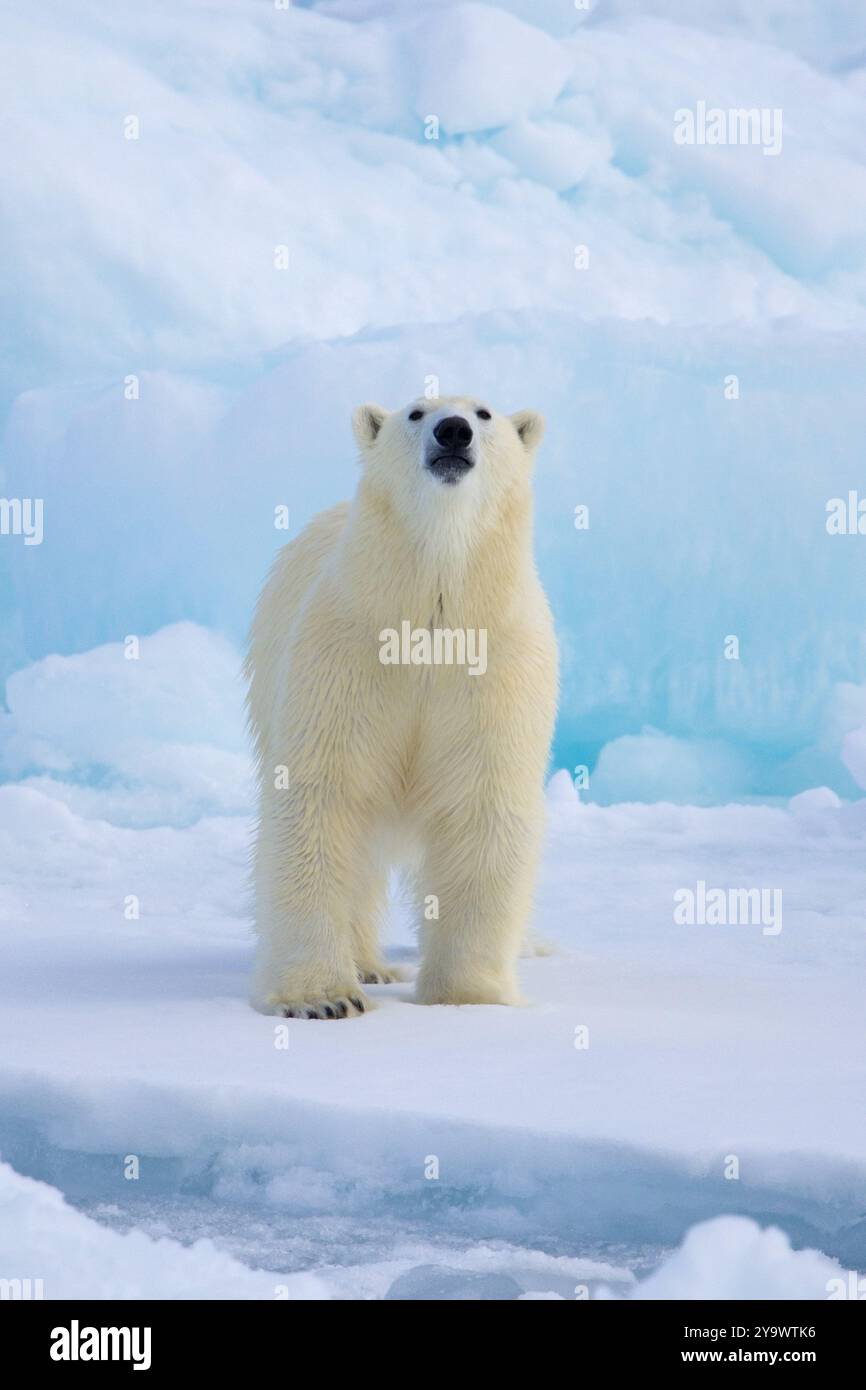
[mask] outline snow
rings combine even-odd
[[[706,801],[789,795],[822,784],[849,798],[861,790],[840,752],[844,738],[866,723],[862,537],[827,534],[826,499],[845,495],[862,473],[859,442],[866,430],[857,354],[848,340],[819,340],[793,327],[707,342],[705,333],[584,323],[573,315],[530,312],[463,319],[452,327],[408,327],[331,344],[304,344],[287,350],[284,359],[201,407],[201,388],[142,376],[140,399],[125,402],[119,382],[88,393],[45,443],[46,422],[58,409],[52,389],[30,395],[13,409],[8,431],[7,491],[46,498],[43,545],[4,544],[20,639],[16,669],[33,656],[75,652],[189,619],[224,633],[240,648],[258,587],[275,550],[317,511],[352,493],[356,479],[348,416],[358,401],[386,395],[389,406],[411,398],[435,371],[444,390],[469,382],[504,408],[540,407],[550,423],[536,474],[538,556],[560,632],[564,681],[554,763],[598,770],[589,793],[608,802],[635,797]],[[646,746],[655,770],[642,787],[613,753],[597,768],[604,745],[640,736],[647,726],[671,741]],[[724,400],[724,378],[736,369],[742,398]],[[574,527],[576,505],[589,506],[589,530]],[[275,528],[275,507],[288,507],[289,531]],[[736,660],[724,656],[729,634],[740,641]],[[315,447],[316,468],[303,463]]]
[[[580,12],[567,4],[442,4],[433,16],[392,0],[290,7],[221,1],[104,6],[84,0],[73,8],[5,6],[6,85],[16,116],[0,247],[7,267],[7,404],[2,485],[8,495],[45,499],[44,544],[3,543],[0,570],[15,615],[0,633],[0,674],[191,619],[241,642],[257,588],[277,543],[273,509],[288,506],[291,534],[355,485],[349,413],[365,396],[396,406],[429,386],[486,393],[502,408],[541,407],[551,423],[538,474],[538,548],[563,642],[564,693],[554,762],[601,768],[594,798],[714,802],[788,796],[821,784],[848,798],[860,793],[857,721],[839,724],[840,691],[866,687],[861,537],[827,535],[826,502],[858,487],[866,415],[859,372],[866,330],[863,16],[856,8],[768,0],[724,8],[626,0]],[[674,113],[700,102],[783,111],[783,151],[774,158],[751,146],[680,146],[673,139]],[[620,738],[642,739],[647,728],[671,741],[645,740],[646,784],[624,770]],[[574,530],[574,508],[589,506],[590,530]],[[730,633],[741,641],[737,661],[721,655]],[[59,172],[49,184],[36,173],[47,162]]]
[[[607,139],[595,133],[590,135],[577,127],[558,122],[515,119],[493,137],[490,145],[508,159],[520,173],[561,193],[583,183],[589,173],[604,165],[612,157],[612,147]]]
[[[849,733],[845,736],[842,746],[842,758],[845,764],[860,787],[866,789],[866,725]]]
[[[488,4],[460,4],[426,15],[411,32],[411,53],[417,65],[414,111],[422,122],[434,113],[448,133],[456,135],[491,130],[552,107],[573,69],[565,49],[541,31]]]
[[[324,1285],[312,1275],[298,1275],[289,1281],[242,1265],[205,1239],[186,1246],[168,1238],[155,1240],[136,1230],[120,1235],[73,1210],[57,1190],[18,1175],[6,1164],[0,1164],[0,1265],[6,1278],[32,1281],[29,1287],[48,1299],[176,1299],[205,1298],[244,1299],[275,1298],[278,1287],[282,1298],[320,1299],[329,1297]]]
[[[245,1001],[251,950],[246,870],[251,824],[236,745],[241,718],[236,656],[223,638],[181,624],[142,642],[138,662],[124,659],[122,644],[29,667],[12,683],[13,749],[37,749],[54,771],[0,786],[0,925],[7,942],[0,998],[0,1152],[18,1171],[52,1184],[106,1223],[186,1240],[213,1235],[241,1262],[297,1274],[343,1264],[346,1222],[363,1232],[364,1257],[340,1281],[337,1296],[383,1296],[399,1276],[431,1264],[513,1280],[529,1258],[596,1261],[615,1291],[647,1273],[695,1224],[726,1213],[771,1223],[850,1269],[866,1262],[861,974],[866,946],[862,854],[866,805],[817,788],[785,806],[599,805],[581,800],[567,770],[550,780],[548,837],[534,923],[554,952],[521,961],[526,1009],[416,1007],[409,984],[374,988],[375,1012],[332,1028],[257,1016]],[[677,924],[674,895],[701,882],[712,888],[780,890],[782,931],[767,935],[759,919],[728,926]],[[414,937],[397,888],[390,930],[390,953],[414,973]],[[200,755],[187,740],[192,701],[206,709]],[[477,1245],[492,1241],[497,1252],[486,1269],[465,1264]],[[138,1155],[142,1174],[134,1185],[122,1177],[124,1155]]]
[[[571,250],[578,241],[594,245],[615,273],[597,276],[589,313],[694,323],[757,322],[797,313],[826,327],[863,326],[863,166],[859,138],[865,96],[856,76],[862,18],[835,25],[813,4],[790,50],[782,22],[770,46],[763,33],[780,6],[764,0],[734,24],[707,17],[696,26],[685,7],[597,6],[595,14],[554,37],[537,27],[544,11],[473,4],[443,5],[428,17],[410,5],[347,6],[348,21],[327,8],[233,3],[117,5],[107,21],[97,0],[80,0],[73,11],[53,3],[49,25],[41,12],[6,4],[7,55],[4,79],[17,116],[3,248],[10,269],[9,335],[24,351],[8,355],[13,378],[28,388],[61,365],[68,375],[109,375],[154,368],[209,369],[305,336],[322,339],[404,322],[450,322],[461,313],[571,303],[589,287],[576,284]],[[530,162],[487,159],[486,136],[530,117],[611,147],[587,178],[578,159],[579,188],[572,199],[554,199]],[[673,112],[703,97],[726,107],[771,105],[785,113],[785,157],[771,161],[752,149],[683,150],[672,141]],[[812,66],[810,22],[826,50],[843,49],[827,66]],[[34,173],[49,152],[59,172],[49,189]],[[289,246],[290,269],[274,272],[274,246]],[[443,122],[439,141],[426,139],[425,120],[432,113]],[[126,139],[123,122],[131,114],[140,120],[138,139]],[[37,301],[27,315],[17,294],[23,285]],[[54,245],[59,218],[67,235]]]
[[[826,1299],[842,1276],[839,1266],[812,1250],[793,1252],[785,1235],[776,1228],[761,1230],[754,1222],[741,1218],[727,1217],[703,1224],[690,1231],[681,1248],[657,1271],[640,1284],[633,1296],[638,1299],[742,1300],[794,1299],[799,1300]]]
[[[206,1237],[184,1244],[167,1235],[115,1229],[117,1209],[99,1208],[99,1222],[69,1205],[57,1189],[21,1176],[0,1162],[0,1268],[14,1272],[3,1277],[22,1282],[24,1296],[51,1299],[275,1299],[383,1298],[387,1300],[526,1300],[576,1298],[627,1299],[818,1299],[851,1297],[858,1284],[839,1264],[810,1249],[794,1251],[782,1231],[739,1217],[720,1218],[693,1226],[682,1244],[646,1277],[636,1280],[629,1270],[592,1260],[549,1255],[498,1242],[443,1246],[404,1239],[385,1260],[325,1265],[315,1275],[249,1267]]]
[[[207,814],[236,814],[250,807],[250,771],[241,713],[240,655],[225,638],[189,623],[178,623],[149,637],[133,638],[70,657],[50,656],[13,674],[7,682],[7,712],[0,712],[0,769],[7,778],[31,773],[24,783],[64,801],[90,818],[103,818],[115,825],[188,824]]]
[[[4,265],[1,495],[44,500],[44,542],[0,536],[0,916],[0,1154],[0,1277],[45,1277],[49,1296],[352,1297],[632,1298],[827,1297],[827,1281],[866,1266],[862,1001],[866,924],[866,658],[862,535],[827,532],[827,502],[863,491],[866,172],[866,15],[857,0],[607,0],[584,11],[560,0],[444,1],[430,15],[410,0],[324,0],[287,7],[220,0],[23,7],[1,0],[10,133],[0,244]],[[555,949],[521,962],[526,1009],[418,1009],[407,985],[376,989],[375,1013],[331,1028],[262,1018],[248,1009],[250,782],[238,666],[253,600],[276,548],[355,485],[349,413],[364,398],[395,406],[435,385],[545,412],[549,428],[536,473],[536,550],[562,645],[562,699],[548,791],[549,828],[534,927]],[[676,144],[674,113],[697,105],[782,110],[782,149]],[[780,890],[783,927],[676,923],[675,893]],[[415,944],[396,884],[390,952],[413,973]]]

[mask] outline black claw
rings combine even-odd
[[[324,1005],[323,1011],[326,1017],[330,1019],[335,1017],[335,1012],[333,1008],[329,1005]]]
[[[364,1012],[364,1005],[362,1001],[358,998],[352,997],[351,1000],[352,1004],[360,1014]]]
[[[305,1013],[305,1018],[310,1019],[316,1019],[319,1017],[317,1013],[314,1009],[308,1009]]]
[[[347,1006],[345,1002],[341,1000],[335,1005],[337,1017],[342,1018],[346,1017],[347,1013]]]
[[[292,1018],[296,1017],[295,1010],[288,1009],[283,1011],[283,1016],[285,1017]]]

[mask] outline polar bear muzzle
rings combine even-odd
[[[433,431],[433,438],[427,449],[426,468],[442,483],[453,487],[474,465],[472,427],[464,416],[452,415],[438,422]]]

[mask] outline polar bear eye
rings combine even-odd
[[[483,408],[478,408],[476,412],[477,417],[483,420],[489,420],[492,418],[491,414],[487,409]]]
[[[423,418],[424,411],[417,409],[409,413],[408,419],[411,421],[417,421]]]

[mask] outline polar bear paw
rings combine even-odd
[[[407,975],[399,968],[378,963],[372,966],[358,966],[358,977],[361,983],[369,985],[376,984],[391,984],[405,981]]]
[[[427,974],[422,970],[416,983],[416,1000],[419,1004],[432,1005],[495,1005],[520,1006],[524,1001],[514,981],[477,980],[458,980]]]
[[[373,1004],[359,990],[350,994],[307,1000],[280,1001],[273,1006],[273,1013],[280,1017],[306,1019],[337,1019],[358,1016],[371,1010]]]

